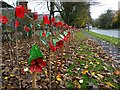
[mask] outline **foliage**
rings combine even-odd
[[[61,16],[65,23],[67,23],[69,25],[75,26],[74,25],[79,27],[82,26],[83,26],[87,23],[88,19],[88,15],[90,15],[89,10],[88,12],[89,6],[90,5],[86,2],[59,2],[61,3],[56,4],[58,3],[55,4],[57,8],[60,13]]]
[[[113,21],[112,23],[114,14],[112,10],[107,10],[107,12],[106,13],[102,13],[99,17],[99,18],[95,20],[93,25],[99,28],[102,28],[107,29],[112,28],[112,25]]]
[[[113,27],[115,28],[119,28],[120,30],[120,9],[119,12],[118,10],[114,16],[113,21]]]

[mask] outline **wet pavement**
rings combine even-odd
[[[95,28],[91,28],[93,29],[90,29],[90,31],[100,34],[109,36],[117,38],[120,38],[120,30],[116,29],[112,29],[104,30]]]

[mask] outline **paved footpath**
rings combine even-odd
[[[88,37],[92,39],[98,43],[98,44],[102,46],[102,47],[106,52],[110,54],[110,57],[111,55],[114,61],[115,59],[116,65],[120,67],[120,46],[119,48],[113,45],[109,44],[110,43],[103,40],[97,38],[89,34],[84,31],[83,30],[83,34]]]

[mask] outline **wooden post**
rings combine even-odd
[[[38,73],[34,72],[32,74],[32,88],[35,89],[36,87],[36,78],[37,74]]]
[[[63,59],[63,53],[64,47],[62,47],[61,52],[61,62],[60,69],[62,69]]]

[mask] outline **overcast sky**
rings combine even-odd
[[[120,0],[95,0],[101,3],[100,4],[95,6],[92,6],[90,12],[91,10],[91,15],[93,19],[94,19],[98,18],[100,14],[105,12],[105,11],[109,9],[114,10],[118,10],[118,3]],[[46,6],[47,6],[45,0],[26,0],[29,1],[28,6],[28,8],[32,10],[33,12],[35,10],[36,11],[40,14],[44,14],[49,13]],[[12,4],[13,1],[15,3],[16,0],[2,0],[7,2],[11,4]],[[41,5],[36,5],[39,4]]]

